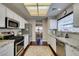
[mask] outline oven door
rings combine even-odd
[[[15,55],[19,55],[24,48],[24,40],[23,40],[21,41],[20,41],[15,44]]]

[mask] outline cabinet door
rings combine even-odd
[[[20,24],[20,29],[24,29],[25,27],[24,19],[20,17],[19,16]]]
[[[24,48],[26,48],[26,46],[27,46],[29,42],[28,37],[28,35],[24,35]]]
[[[66,56],[79,56],[79,51],[76,49],[68,45],[66,45],[65,48],[66,52]]]
[[[77,3],[78,4],[74,4],[74,10],[73,8],[74,12],[74,18],[73,16],[74,20],[74,27],[79,27],[79,4]]]
[[[7,17],[8,17],[13,19],[14,17],[14,12],[8,8],[7,9]]]
[[[14,43],[13,42],[11,43],[7,43],[1,47],[0,48],[0,56],[14,56]]]
[[[5,27],[5,19],[6,11],[6,7],[1,4],[0,5],[0,27]]]
[[[8,55],[9,48],[8,50],[9,45],[8,47],[9,44],[5,43],[7,44],[2,45],[0,48],[0,56],[4,56]]]
[[[14,43],[10,43],[8,47],[8,56],[14,56]]]
[[[53,19],[49,20],[49,29],[57,29],[57,20]]]
[[[49,36],[48,39],[50,40],[48,42],[54,50],[56,53],[56,39],[52,37]]]
[[[14,19],[19,22],[20,22],[19,17],[19,15],[15,13],[14,14]]]

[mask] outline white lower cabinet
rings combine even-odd
[[[79,56],[79,50],[76,49],[68,45],[65,45],[66,56]]]
[[[28,35],[24,35],[24,48],[26,48],[29,43]]]
[[[51,46],[54,50],[56,53],[56,39],[52,37],[49,37],[48,40],[48,44],[52,45]]]
[[[14,56],[14,43],[10,42],[12,43],[7,43],[1,46],[0,47],[0,56]]]

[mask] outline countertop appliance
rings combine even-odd
[[[19,22],[11,18],[7,17],[5,17],[5,28],[18,28],[19,26]]]

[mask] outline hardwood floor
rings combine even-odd
[[[32,46],[34,45],[30,46],[27,50],[27,52],[26,50],[24,56],[54,56],[54,52],[53,54],[51,50],[49,47],[50,46]]]
[[[31,42],[26,48],[24,51],[21,56],[57,56],[57,55],[48,43],[47,45],[47,42],[45,42],[41,45],[37,45],[36,42]]]

